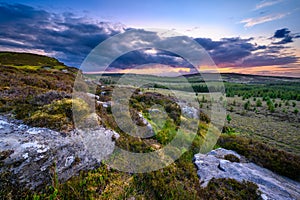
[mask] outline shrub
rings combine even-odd
[[[268,106],[268,110],[273,113],[274,111],[275,113],[275,107],[273,103]]]
[[[233,106],[236,106],[236,100],[233,101]]]
[[[44,105],[49,104],[53,101],[56,100],[61,100],[65,98],[71,98],[71,94],[64,92],[57,91],[53,90],[52,90],[45,93],[40,94],[34,97],[31,101],[32,104],[40,106]]]
[[[87,104],[83,100],[79,99],[63,99],[54,101],[50,104],[42,106],[40,109],[32,113],[32,115],[26,118],[25,117],[25,122],[33,126],[50,128],[59,131],[65,131],[69,130],[73,128],[73,111],[78,119],[86,117],[89,112],[89,108]]]
[[[203,112],[200,112],[200,116],[199,117],[200,121],[207,122],[205,123],[210,123],[211,121],[211,120],[208,115]]]
[[[258,186],[252,182],[244,181],[241,183],[234,179],[226,178],[218,179],[212,178],[205,189],[205,198],[203,199],[234,199],[238,200],[251,199],[262,199],[260,195],[260,191],[258,191]]]
[[[273,101],[272,102],[269,98],[267,101],[268,110],[271,112],[274,112],[275,111],[275,107]]]
[[[244,105],[244,109],[247,110],[251,109],[250,108],[250,101],[248,100]]]
[[[232,119],[230,115],[228,113],[226,117],[228,123],[230,123],[230,122]]]
[[[233,128],[229,126],[223,126],[222,131],[222,133],[229,134],[227,135],[232,135],[237,134],[234,129],[235,128]]]

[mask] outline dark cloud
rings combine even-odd
[[[288,35],[289,36],[284,37],[281,41],[277,42],[273,42],[273,44],[283,44],[292,43],[293,41],[293,37],[292,37]]]
[[[215,49],[225,43],[222,41],[212,41],[212,39],[208,38],[195,38],[194,40],[204,47],[207,50],[211,50]]]
[[[290,31],[286,28],[284,28],[282,29],[276,30],[274,36],[272,37],[277,38],[284,38],[289,35]]]
[[[52,55],[69,65],[79,67],[81,63],[94,47],[109,37],[130,29],[119,23],[100,22],[84,17],[80,17],[72,13],[52,13],[39,9],[19,4],[8,4],[0,3],[0,49],[16,49],[25,51],[36,50],[43,50],[47,55]],[[300,37],[300,34],[293,34],[286,28],[275,31],[272,39],[276,41],[269,45],[259,45],[254,43],[252,38],[243,39],[239,37],[226,38],[216,41],[209,38],[195,38],[194,40],[204,48],[218,65],[243,66],[248,67],[255,66],[278,65],[284,65],[298,62],[298,57],[281,53],[288,48],[284,44],[293,42],[293,39]],[[129,52],[115,60],[112,64],[112,68],[124,69],[130,67],[151,63],[157,63],[181,67],[187,67],[192,68],[191,64],[176,54],[171,52],[158,49],[155,55],[144,50]],[[131,36],[137,39],[135,45],[137,46],[150,39],[154,44],[162,41],[155,33],[147,32],[141,29],[137,31],[139,36],[133,35]],[[180,40],[184,41],[186,38],[177,36],[168,40],[163,43],[163,47],[168,48],[169,44],[173,44]],[[195,51],[192,46],[186,54],[192,55]],[[182,47],[178,45],[178,51]],[[115,51],[120,50],[116,47]]]
[[[283,51],[281,50],[287,49],[288,49],[288,48],[282,45],[269,45],[264,52],[266,54],[279,54]]]
[[[150,64],[148,63],[169,65],[175,67],[182,67],[193,68],[193,67],[189,62],[182,58],[180,56],[170,52],[166,51],[158,50],[158,52],[154,54],[150,54],[145,51],[133,51],[121,56],[113,62],[110,66],[110,67],[115,68],[125,69],[129,67],[133,68],[139,65]]]
[[[292,38],[296,38],[289,35],[290,31],[287,29],[282,29],[275,32],[274,37],[282,38],[282,40],[276,43],[272,43],[272,45],[259,45],[255,43],[250,43],[254,38],[243,39],[238,37],[234,38],[224,38],[219,41],[213,41],[210,39],[194,39],[206,49],[207,49],[214,61],[217,65],[221,64],[223,66],[227,64],[231,67],[238,66],[249,67],[260,66],[283,65],[295,63],[297,62],[299,58],[289,53],[284,53],[284,50],[288,50],[289,48],[282,45],[287,43],[292,42]]]
[[[120,24],[115,24],[107,22],[94,22],[87,18],[83,17],[77,17],[71,13],[55,14],[19,4],[14,5],[4,4],[0,4],[0,30],[0,46],[9,47],[27,50],[42,50],[52,55],[58,55],[58,58],[64,62],[78,67],[82,61],[95,46],[109,37],[118,33],[124,30],[124,26]]]
[[[300,34],[299,33],[293,34],[287,29],[289,28],[285,28],[277,30],[276,30],[273,37],[271,38],[274,39],[281,39],[281,40],[277,42],[273,42],[273,44],[283,44],[292,43],[294,38],[299,38],[300,36]]]
[[[251,39],[231,38],[224,38],[221,40],[225,42],[224,43],[223,45],[215,49],[214,49],[210,52],[214,60],[217,64],[220,63],[233,63],[247,56],[251,55],[252,50],[253,51],[257,49],[256,48],[254,44],[250,43]]]
[[[253,54],[242,61],[241,66],[246,67],[264,66],[283,65],[294,63],[296,63],[297,62],[299,58],[295,56],[287,56],[281,57],[269,54],[266,55],[262,54]]]
[[[30,22],[31,20],[35,21],[39,21],[41,22],[46,19],[50,18],[50,13],[47,12],[42,10],[37,10],[31,7],[25,5],[19,4],[10,5],[10,4],[1,3],[0,6],[0,23],[11,23],[13,24],[25,22]]]
[[[207,50],[209,51],[209,52],[216,64],[228,63],[233,64],[231,63],[235,63],[244,58],[251,55],[254,51],[260,50],[267,49],[267,45],[257,45],[250,42],[254,39],[252,38],[244,39],[237,37],[233,37],[235,38],[224,38],[220,40],[222,41],[213,41],[210,39],[202,39],[200,38],[194,39]]]

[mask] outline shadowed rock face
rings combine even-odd
[[[296,199],[300,199],[300,183],[281,176],[274,173],[267,169],[258,166],[252,163],[246,162],[244,158],[235,152],[230,150],[220,148],[210,152],[206,154],[198,154],[194,155],[194,162],[198,170],[197,173],[201,181],[201,185],[205,187],[208,183],[213,177],[218,178],[232,178],[241,181],[245,180],[255,183],[259,186],[259,189],[262,193],[262,199],[283,199],[287,200]],[[227,155],[233,155],[238,158],[241,162],[232,162],[223,158]]]
[[[0,116],[0,174],[9,172],[13,178],[11,181],[15,184],[30,189],[39,189],[44,186],[51,183],[53,176],[53,172],[55,169],[59,181],[65,181],[82,170],[87,170],[99,166],[100,162],[112,152],[115,144],[111,137],[117,138],[118,134],[113,131],[100,127],[96,129],[75,130],[67,136],[58,132],[45,128],[37,128],[27,126],[16,120],[8,120],[6,117]]]

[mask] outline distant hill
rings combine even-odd
[[[300,83],[300,78],[290,77],[271,76],[253,75],[249,74],[229,73],[221,73],[221,80],[219,75],[215,73],[204,73],[200,74],[198,73],[196,74],[190,74],[182,75],[191,83],[195,83],[204,82],[203,76],[204,77],[210,81],[220,81],[232,83],[255,84],[274,84],[291,83],[289,82],[296,83]],[[143,79],[155,80],[163,82],[172,82],[172,81],[177,83],[182,82],[182,78],[178,77],[164,77],[152,75],[145,75],[141,74],[140,77],[143,77]],[[99,77],[99,75],[103,77],[109,77],[115,80],[116,81],[125,74],[120,73],[102,73],[104,74],[94,74],[89,76],[94,77]],[[135,74],[126,74],[129,77],[133,78],[137,75]]]
[[[289,82],[296,82],[300,83],[300,78],[291,77],[271,76],[255,75],[249,74],[229,73],[221,73],[221,75],[222,81],[226,82],[237,83],[258,84],[276,83]],[[203,74],[191,74],[185,75],[183,76],[187,78],[190,80],[196,80],[198,79],[203,80],[201,76],[204,76],[209,77],[210,80],[214,80],[214,78],[218,78],[218,76],[214,76],[217,74],[205,73]]]

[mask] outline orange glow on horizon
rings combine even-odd
[[[167,65],[155,64],[151,64],[153,65],[148,65],[144,66],[141,68],[135,68],[121,69],[113,72],[116,73],[125,73],[140,74],[144,74],[155,75],[164,76],[179,75],[182,73],[186,74],[189,73],[190,73],[191,69],[190,68],[182,67],[171,67]]]
[[[300,77],[300,70],[299,65],[293,65],[286,67],[277,66],[268,66],[246,67],[230,67],[202,66],[198,67],[198,72],[203,73],[236,73],[245,74],[262,75],[281,76],[285,76]],[[111,71],[103,72],[93,72],[93,74],[100,73],[120,73],[129,74],[127,73],[136,74],[140,74],[162,76],[178,76],[184,74],[194,73],[193,69],[185,67],[172,67],[167,65],[157,64],[148,64],[150,65],[145,65],[141,67],[124,69],[115,69]]]
[[[256,67],[238,67],[222,68],[218,68],[221,74],[222,73],[239,73],[244,74],[263,75],[282,76],[292,76],[299,77],[300,73],[300,71],[299,66],[293,66],[286,68],[284,68],[280,66],[258,66]]]

